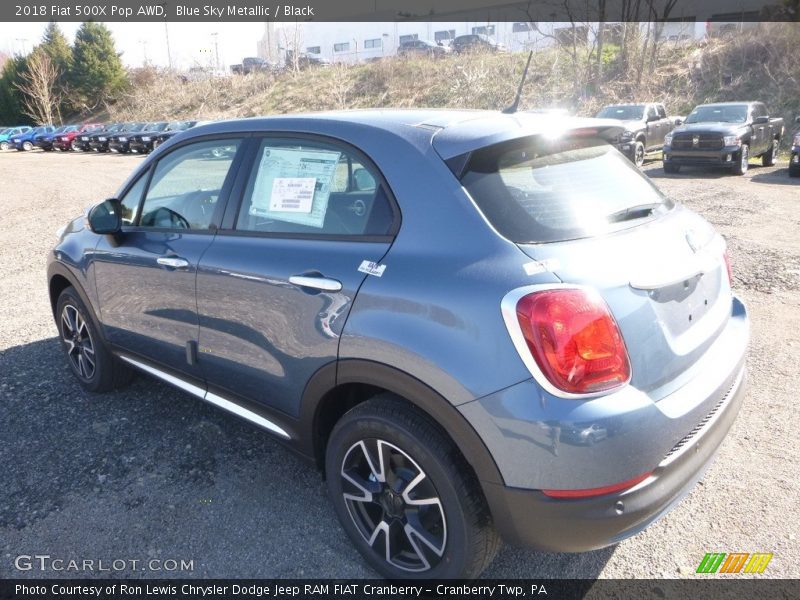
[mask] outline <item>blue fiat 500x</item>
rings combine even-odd
[[[634,535],[670,509],[702,477],[741,408],[749,326],[746,308],[733,293],[725,241],[703,218],[666,197],[608,142],[620,134],[619,126],[600,120],[480,111],[384,110],[233,120],[193,128],[159,146],[111,198],[65,226],[49,258],[49,296],[67,360],[81,385],[97,393],[123,386],[137,369],[255,424],[315,462],[323,472],[340,524],[371,566],[385,577],[476,577],[493,559],[502,540],[551,551],[586,552]]]

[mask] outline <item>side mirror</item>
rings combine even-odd
[[[118,199],[112,198],[105,201],[95,206],[89,211],[88,218],[89,227],[92,232],[99,234],[115,234],[121,232],[122,222],[122,206]]]
[[[659,120],[661,118],[657,115],[649,115],[647,118],[647,122],[651,122]]]
[[[754,118],[754,124],[765,124],[769,122],[769,117],[767,116],[759,116]]]
[[[678,126],[683,124],[683,119],[680,118],[676,118],[674,121],[675,125]]]
[[[800,116],[796,116],[794,121],[795,121],[796,124],[800,124]]]

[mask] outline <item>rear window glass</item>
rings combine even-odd
[[[539,138],[525,138],[485,148],[473,153],[461,181],[482,212],[501,235],[517,243],[539,243],[569,240],[598,235],[637,224],[643,219],[653,217],[670,209],[673,205],[631,162],[611,146],[599,140],[583,139],[546,140]]]

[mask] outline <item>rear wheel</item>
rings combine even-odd
[[[0,151],[3,151],[8,150],[9,146],[9,143],[6,141],[2,141],[4,142],[0,142]]]
[[[59,329],[61,344],[66,353],[69,365],[82,387],[91,392],[105,392],[122,386],[128,383],[132,376],[132,370],[110,353],[100,336],[88,309],[73,287],[67,287],[59,296],[57,304],[57,324]]]
[[[499,548],[499,538],[494,529],[479,486],[457,449],[427,418],[398,398],[386,393],[363,403],[346,413],[335,426],[327,445],[326,474],[330,496],[343,528],[369,564],[384,577],[391,579],[416,578],[475,578],[490,564]]]
[[[644,162],[645,156],[645,149],[644,144],[640,141],[636,141],[634,145],[634,151],[633,155],[634,161],[637,167],[642,167]]]
[[[734,169],[734,173],[738,175],[744,175],[747,171],[749,167],[749,145],[742,145],[739,155],[739,159]]]
[[[779,140],[775,139],[777,140],[773,140],[771,148],[761,156],[763,166],[774,166],[777,159],[779,146]]]

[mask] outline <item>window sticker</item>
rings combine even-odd
[[[309,178],[301,178],[297,177],[289,178],[280,178],[276,177],[273,181],[270,203],[270,210],[273,212],[295,212],[308,214],[312,212],[313,199],[317,180],[313,177]]]
[[[342,153],[336,151],[326,150],[273,147],[266,147],[259,165],[257,177],[254,188],[250,214],[256,216],[318,228],[323,228],[336,167]]]

